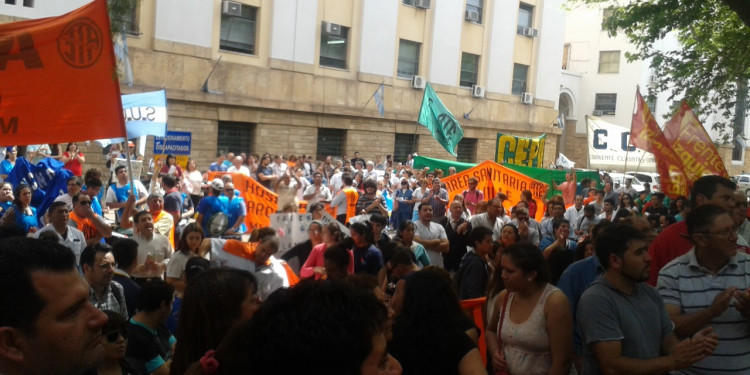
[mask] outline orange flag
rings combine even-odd
[[[687,182],[682,167],[682,162],[670,146],[638,89],[636,92],[636,111],[633,115],[631,126],[631,135],[630,142],[635,146],[654,155],[658,173],[662,176],[668,176],[668,178],[662,177],[661,182],[662,191],[672,199],[679,195],[687,196]]]
[[[126,136],[121,99],[106,4],[106,0],[96,0],[63,16],[17,22],[0,25],[0,145],[22,145],[44,143],[61,143],[80,140],[116,138]]]
[[[278,202],[278,195],[265,187],[252,178],[241,173],[232,173],[232,179],[236,190],[238,190],[240,195],[245,201],[247,212],[244,222],[249,232],[257,228],[261,228],[270,226],[270,215],[277,212]],[[209,181],[220,177],[227,172],[209,172],[208,177]]]
[[[664,130],[664,136],[682,162],[684,171],[690,184],[704,175],[719,175],[729,179],[724,163],[705,129],[688,104],[684,100],[678,111],[666,124]]]

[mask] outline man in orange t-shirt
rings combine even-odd
[[[69,224],[75,227],[83,233],[86,240],[86,244],[89,245],[97,242],[104,238],[109,238],[112,234],[112,229],[110,225],[105,222],[103,218],[95,213],[92,208],[92,199],[86,193],[80,192],[73,197],[73,210],[69,214]]]

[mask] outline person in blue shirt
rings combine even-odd
[[[223,172],[227,171],[227,167],[228,166],[224,165],[225,158],[223,155],[219,155],[217,158],[216,162],[212,163],[209,167],[209,171],[214,171]]]
[[[207,237],[212,237],[209,231],[209,221],[213,215],[220,212],[227,215],[229,202],[227,197],[222,195],[224,184],[221,179],[214,179],[211,184],[211,194],[201,200],[197,209],[198,215],[196,222],[200,224],[204,231],[204,235]]]
[[[233,182],[228,182],[224,184],[223,191],[228,200],[228,205],[227,214],[229,218],[229,225],[225,234],[225,236],[231,236],[236,237],[247,231],[244,221],[247,214],[246,204],[242,198],[236,195]]]
[[[14,198],[12,185],[8,182],[4,182],[0,184],[0,217],[2,217],[7,210],[13,205]]]

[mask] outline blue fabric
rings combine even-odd
[[[23,157],[19,157],[14,167],[6,180],[16,187],[21,183],[28,184],[32,189],[32,197],[31,206],[36,207],[37,211],[37,215],[39,219],[45,214],[50,204],[60,195],[64,194],[67,189],[67,180],[74,175],[72,172],[63,168],[64,163],[51,158],[45,158],[34,166]]]
[[[42,226],[37,216],[37,211],[34,207],[30,207],[32,211],[32,216],[25,215],[20,209],[15,209],[15,225],[24,233],[28,233],[31,227],[35,227],[39,230]]]
[[[6,160],[2,160],[2,162],[0,162],[0,174],[7,175],[9,175],[13,167],[13,166],[10,161]]]
[[[210,237],[210,233],[208,233],[208,222],[210,218],[214,213],[218,212],[222,212],[227,213],[227,209],[229,204],[227,197],[223,196],[207,196],[201,200],[197,209],[198,213],[203,215],[201,224],[204,230],[204,234],[206,237]]]
[[[209,167],[209,171],[213,171],[226,172],[227,170],[227,166],[226,166],[222,163],[223,164],[218,164],[214,162]]]
[[[112,188],[116,196],[117,202],[122,203],[126,202],[129,194],[130,189],[130,183],[127,184],[121,187],[117,187],[116,182],[109,186]],[[124,211],[124,207],[117,210],[117,214],[119,218]]]
[[[556,286],[565,294],[569,301],[574,323],[578,321],[576,319],[577,313],[577,306],[580,299],[584,292],[603,271],[598,258],[594,255],[576,262],[567,267],[561,276]],[[574,352],[578,357],[582,357],[583,353],[582,343],[580,329],[578,324],[574,324]]]
[[[230,228],[234,224],[237,219],[241,216],[242,212],[242,206],[244,205],[244,201],[238,197],[234,197],[228,204],[227,214],[229,221]],[[238,232],[242,233],[247,230],[244,221],[238,229]]]

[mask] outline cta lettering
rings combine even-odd
[[[30,33],[21,33],[16,38],[10,37],[0,38],[0,71],[5,70],[8,62],[10,61],[17,60],[21,61],[26,69],[38,69],[44,67],[39,54],[37,50],[35,49],[33,40]],[[17,51],[13,53],[11,52],[17,40],[19,47]]]

